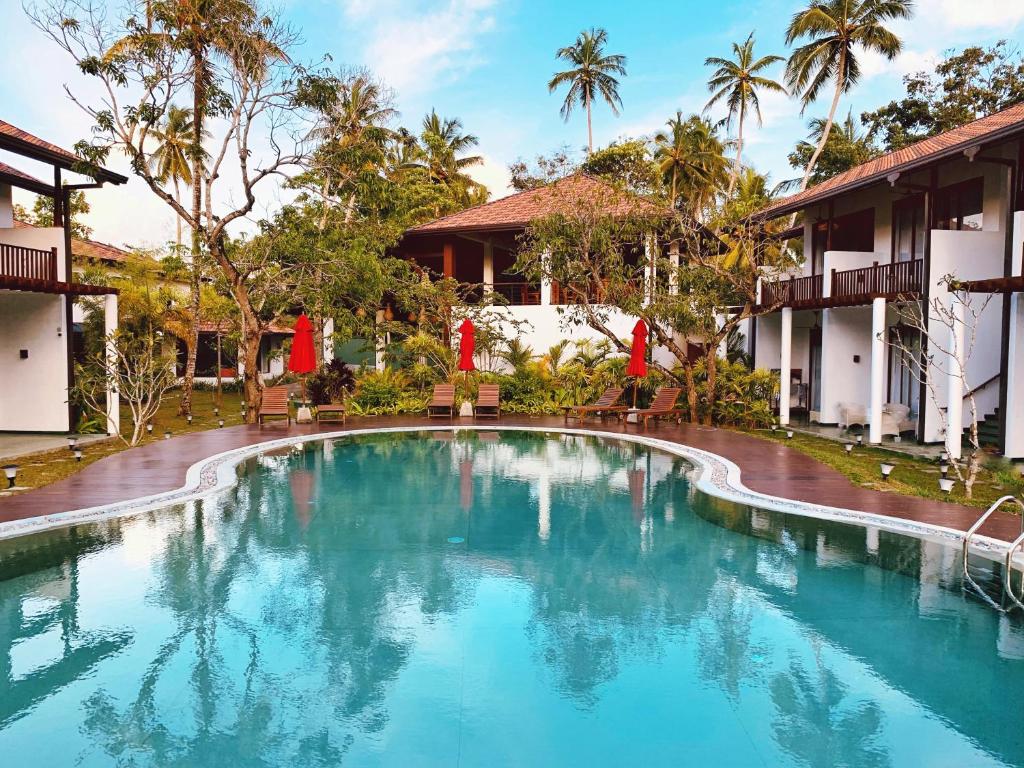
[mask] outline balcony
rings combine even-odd
[[[509,305],[515,306],[536,305],[541,305],[541,287],[540,283],[520,282],[509,282],[505,283],[495,283],[492,289],[495,293],[503,297]]]
[[[0,243],[0,277],[25,280],[53,282],[57,281],[57,249],[44,250]]]
[[[920,299],[923,285],[923,260],[877,264],[867,267],[841,271],[832,270],[829,276],[829,296],[824,295],[824,280],[822,275],[763,283],[761,306],[790,307],[796,309],[815,309],[864,305],[879,297],[892,301],[909,301]]]

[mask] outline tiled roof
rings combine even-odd
[[[649,200],[617,190],[609,183],[582,173],[578,173],[561,179],[546,186],[514,194],[486,203],[408,229],[406,234],[423,234],[470,230],[494,229],[503,230],[526,227],[531,221],[564,209],[566,200],[588,196],[607,196],[609,212],[613,215],[641,214],[656,215],[669,212]]]
[[[154,261],[148,257],[127,251],[112,245],[92,240],[73,238],[72,243],[72,257],[92,259],[107,262],[117,263],[149,261]],[[14,219],[14,229],[35,228],[33,224],[16,219]]]
[[[4,163],[0,162],[0,172],[12,176],[17,177],[36,184],[45,185],[45,183],[38,179],[11,166]]]
[[[5,121],[0,120],[0,134],[35,146],[38,148],[62,157],[69,162],[74,163],[80,160],[75,154],[31,134]]]
[[[775,202],[758,213],[756,217],[771,218],[786,214],[841,193],[882,181],[890,174],[908,170],[945,156],[956,154],[971,146],[996,139],[1006,134],[1024,130],[1024,104],[1019,104],[970,123],[881,156],[835,176],[808,189]]]

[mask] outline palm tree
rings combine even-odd
[[[684,202],[691,214],[695,215],[710,202],[726,183],[728,162],[724,155],[724,145],[716,134],[715,128],[706,120],[694,115],[684,119],[678,110],[676,116],[667,122],[669,130],[655,135],[655,160],[670,190],[672,205]]]
[[[457,118],[442,118],[433,110],[423,118],[419,150],[407,166],[422,169],[432,183],[445,186],[451,191],[454,198],[464,205],[486,201],[487,189],[464,172],[468,168],[483,163],[482,156],[463,154],[478,144],[478,139],[475,135],[464,133],[463,123]]]
[[[782,56],[772,55],[754,58],[754,36],[753,31],[742,45],[732,43],[734,60],[716,57],[708,57],[704,65],[716,67],[708,83],[709,90],[713,93],[705,107],[705,113],[724,98],[729,109],[724,123],[730,129],[733,119],[737,121],[736,153],[733,170],[729,182],[728,195],[731,195],[741,170],[745,118],[750,107],[754,110],[758,126],[762,125],[762,116],[760,108],[758,90],[786,94],[786,90],[778,81],[759,75],[768,67],[783,60]]]
[[[548,85],[549,93],[566,83],[570,85],[561,109],[562,118],[567,122],[576,103],[581,103],[586,111],[588,134],[588,154],[593,153],[592,120],[592,104],[598,92],[617,116],[622,103],[618,92],[619,82],[613,75],[626,75],[626,57],[618,54],[605,55],[604,47],[607,42],[607,32],[603,29],[592,28],[581,33],[573,45],[559,49],[555,57],[571,63],[572,69],[554,74]]]
[[[180,183],[190,187],[193,182],[192,158],[196,154],[193,147],[194,135],[194,127],[191,109],[171,105],[163,125],[151,132],[159,143],[150,158],[150,164],[156,174],[157,180],[164,184],[172,182],[175,200],[180,203]],[[176,215],[176,241],[179,251],[182,243],[182,218]],[[209,154],[200,146],[199,151],[204,169]]]
[[[792,52],[787,64],[786,77],[790,92],[799,95],[804,110],[817,99],[827,83],[834,82],[833,100],[820,139],[803,175],[800,191],[805,189],[830,132],[841,95],[850,90],[859,80],[860,68],[855,49],[880,53],[890,60],[894,59],[902,49],[902,41],[883,24],[888,21],[911,18],[913,5],[912,0],[813,0],[808,8],[796,13],[787,28],[786,40],[789,45],[805,37],[809,41]]]

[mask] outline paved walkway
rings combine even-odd
[[[737,464],[742,469],[742,481],[749,489],[783,498],[874,513],[965,530],[981,515],[978,509],[853,486],[843,474],[787,446],[727,430],[685,424],[653,426],[646,434],[715,453]],[[0,522],[116,502],[180,488],[189,466],[216,453],[276,438],[344,430],[340,424],[286,426],[273,424],[263,427],[248,425],[186,434],[111,455],[65,479],[39,489],[0,500]],[[436,426],[442,422],[421,417],[378,417],[349,419],[347,430],[382,426]],[[1021,519],[1008,513],[998,513],[985,527],[982,533],[1011,541],[1020,531]],[[500,424],[551,427],[564,426],[562,418],[553,417],[538,418],[509,416],[501,418]],[[591,421],[584,428],[614,432],[637,433],[637,426]],[[456,424],[474,424],[472,419],[455,419]]]
[[[47,433],[1,433],[0,438],[0,460],[8,460],[35,453],[58,449],[67,447],[67,435]],[[85,446],[92,443],[109,439],[107,435],[77,435],[79,445]]]

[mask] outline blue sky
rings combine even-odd
[[[558,114],[562,96],[547,94],[546,82],[559,66],[554,50],[571,43],[583,27],[603,26],[609,33],[609,51],[628,56],[628,74],[622,81],[623,112],[617,119],[604,105],[595,108],[595,144],[603,145],[619,137],[651,134],[679,109],[699,112],[707,100],[705,57],[729,54],[731,44],[755,32],[758,54],[785,54],[784,26],[804,0],[719,0],[715,2],[622,0],[442,0],[285,0],[281,11],[303,35],[303,53],[311,61],[328,52],[337,66],[366,66],[392,87],[402,123],[414,127],[432,106],[444,115],[461,117],[468,131],[478,136],[485,165],[474,172],[498,196],[507,192],[507,163],[565,147],[579,151],[586,142],[585,118],[578,112],[567,125]],[[894,63],[865,56],[863,83],[840,104],[843,115],[851,107],[855,115],[900,95],[902,74],[929,67],[946,49],[1005,38],[1019,42],[1024,24],[1024,0],[918,0],[915,20],[895,25],[905,42],[905,53]],[[81,88],[77,75],[58,50],[23,19],[19,0],[0,0],[5,7],[5,39],[17,41],[0,52],[7,77],[0,84],[3,119],[65,146],[87,135],[88,123],[62,95],[63,82]],[[172,236],[172,219],[137,181],[124,188],[91,193],[94,210],[90,217],[97,238],[116,243],[157,244]],[[774,95],[763,100],[765,127],[750,130],[746,159],[778,180],[792,175],[785,158],[794,141],[806,133],[797,103]],[[270,213],[281,199],[271,194],[258,213]],[[808,111],[808,115],[824,113],[827,103]]]

